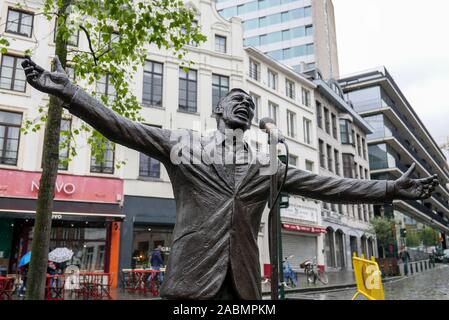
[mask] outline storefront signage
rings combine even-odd
[[[307,226],[298,225],[288,224],[282,224],[282,227],[287,230],[302,232],[307,233],[311,233],[315,234],[326,233],[326,228]]]
[[[281,209],[281,217],[296,219],[309,222],[318,223],[318,211],[316,208],[305,205],[299,198],[295,197],[290,197],[290,204],[288,208]]]
[[[62,182],[60,183],[56,182],[55,187],[55,191],[56,193],[60,193],[62,192],[68,195],[71,195],[75,193],[76,192],[76,188],[75,184],[71,183],[66,183]],[[31,191],[34,192],[39,190],[39,182],[37,182],[33,180],[32,182],[31,180]]]
[[[63,174],[59,174],[55,184],[55,199],[60,200],[111,203],[115,204],[123,199],[123,181],[119,179],[98,177],[82,176]],[[40,177],[42,173],[14,170],[0,169],[0,197],[6,197],[36,199],[38,194]]]

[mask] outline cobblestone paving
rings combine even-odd
[[[388,283],[384,283],[385,300],[449,300],[449,265],[442,265],[436,268],[426,271],[422,273],[407,277]],[[356,291],[355,289],[328,291],[328,292],[304,294],[289,294],[288,298],[323,300],[350,300]],[[357,299],[365,299],[364,297],[360,297]]]

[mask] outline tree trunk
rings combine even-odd
[[[48,116],[45,129],[43,150],[42,167],[42,173],[40,181],[35,218],[31,252],[32,252],[28,276],[26,292],[26,298],[29,300],[43,300],[45,297],[45,290],[51,229],[54,194],[56,180],[58,172],[60,131],[62,114],[62,101],[51,95],[48,110]],[[64,69],[66,65],[67,53],[67,43],[57,31],[55,47],[55,53],[59,58]],[[71,0],[63,0],[61,8],[58,10],[59,18],[66,19],[65,11]]]

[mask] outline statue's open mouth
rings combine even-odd
[[[249,113],[246,107],[239,107],[235,110],[234,111],[234,115],[240,119],[247,121],[249,118]]]

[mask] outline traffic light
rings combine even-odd
[[[400,234],[402,238],[406,238],[407,234],[407,232],[406,228],[401,228],[400,230]]]

